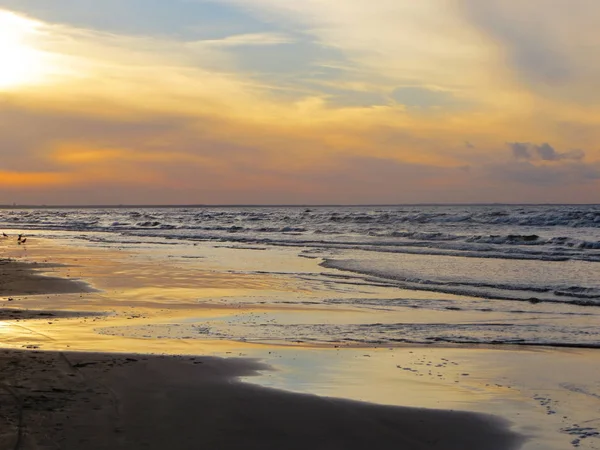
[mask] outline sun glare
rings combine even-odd
[[[38,33],[39,23],[5,11],[0,11],[0,90],[7,90],[27,85],[43,82],[47,69],[44,53],[32,46],[30,42]]]

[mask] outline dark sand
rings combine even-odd
[[[495,418],[469,413],[385,406],[278,391],[238,381],[238,377],[251,375],[267,368],[256,361],[244,359],[230,359],[96,354],[1,350],[0,355],[0,449],[71,449],[75,450],[114,449],[245,449],[311,449],[482,450],[501,450],[518,448],[522,438],[509,431],[507,424]],[[0,296],[39,293],[80,292],[84,287],[81,283],[45,277],[36,274],[32,267],[21,263],[3,262],[0,266]],[[0,320],[11,320],[22,314],[48,314],[37,311],[19,313],[12,309],[1,313]]]
[[[0,351],[0,449],[36,449],[40,448],[83,449],[418,449],[494,450],[517,448],[519,439],[507,431],[502,424],[488,417],[467,413],[392,407],[277,391],[237,381],[235,377],[250,374],[265,367],[251,360],[203,358],[9,351]]]
[[[80,312],[51,311],[47,310],[27,310],[16,308],[0,308],[0,321],[14,320],[18,321],[20,320],[43,319],[78,317],[90,316],[90,313]]]
[[[92,291],[91,287],[82,281],[42,275],[40,271],[52,267],[52,265],[20,262],[8,259],[0,259],[0,321],[13,320],[44,319],[55,318],[78,317],[91,314],[83,312],[75,312],[23,309],[16,307],[10,307],[17,296],[36,295],[84,293]]]
[[[0,259],[0,294],[7,302],[12,300],[11,296],[53,294],[80,293],[93,291],[85,282],[78,280],[65,279],[56,277],[44,276],[39,271],[53,267],[49,264],[45,264],[27,263],[5,259]]]

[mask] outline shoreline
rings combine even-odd
[[[27,320],[46,317],[63,318],[99,317],[106,315],[105,311],[93,305],[77,305],[85,307],[65,310],[54,309],[45,302],[38,302],[30,307],[18,302],[19,298],[40,298],[45,295],[47,300],[54,296],[98,294],[102,296],[103,291],[95,288],[86,280],[78,278],[66,278],[60,269],[68,271],[69,266],[64,264],[33,261],[26,262],[5,258],[0,260],[0,314],[0,320],[18,319]],[[470,348],[505,351],[524,349],[582,349],[599,350],[600,346],[582,343],[544,343],[530,342],[492,343],[464,342],[439,339],[433,343],[413,342],[386,342],[382,343],[362,342],[327,343],[318,341],[310,342],[303,341],[292,342],[261,340],[254,343],[261,345],[279,347],[340,348],[360,349],[365,348]],[[231,310],[231,305],[215,304],[177,305],[168,305],[173,310],[181,309],[183,313],[189,313],[189,309],[210,311]],[[273,306],[259,305],[252,305],[252,311],[273,311]],[[242,344],[252,342],[232,337],[226,340]],[[145,302],[150,309],[160,308],[160,303]],[[110,305],[111,310],[119,303],[111,304],[107,298],[104,306]],[[60,270],[57,274],[49,273],[50,269]],[[284,307],[281,311],[292,311],[292,307]],[[298,306],[299,312],[303,308]],[[177,318],[176,314],[172,317]]]
[[[247,378],[273,369],[266,364],[243,358],[227,358],[93,352],[38,351],[36,345],[22,345],[32,350],[0,350],[0,448],[38,448],[52,445],[67,449],[119,449],[160,449],[170,446],[179,449],[213,448],[274,449],[351,449],[378,448],[468,450],[511,450],[519,447],[524,438],[510,429],[507,420],[477,413],[393,406],[306,394],[265,387],[247,382]],[[3,261],[0,272],[5,281],[0,287],[0,294],[11,307],[0,309],[0,324],[10,327],[12,323],[43,324],[59,324],[61,319],[92,318],[98,311],[59,311],[37,307],[43,299],[53,303],[63,296],[94,295],[94,289],[83,281],[39,273],[51,267],[67,270],[65,266]],[[24,308],[24,303],[32,298],[39,304],[33,308]],[[9,302],[7,295],[25,298]]]

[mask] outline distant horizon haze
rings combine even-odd
[[[43,205],[30,204],[18,205],[0,204],[0,209],[103,209],[120,208],[125,209],[138,208],[159,209],[163,208],[167,209],[188,208],[346,208],[361,208],[380,207],[384,208],[409,207],[501,207],[505,206],[510,207],[520,206],[527,207],[535,207],[546,206],[550,207],[567,206],[600,206],[600,203],[401,203],[343,204],[305,204],[300,203],[296,204],[65,204]]]

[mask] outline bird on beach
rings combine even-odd
[[[8,235],[7,234],[3,232],[4,233],[2,233],[4,238],[8,238]]]
[[[24,244],[26,243],[27,239],[28,238],[23,238],[23,239],[19,241],[19,245]]]

